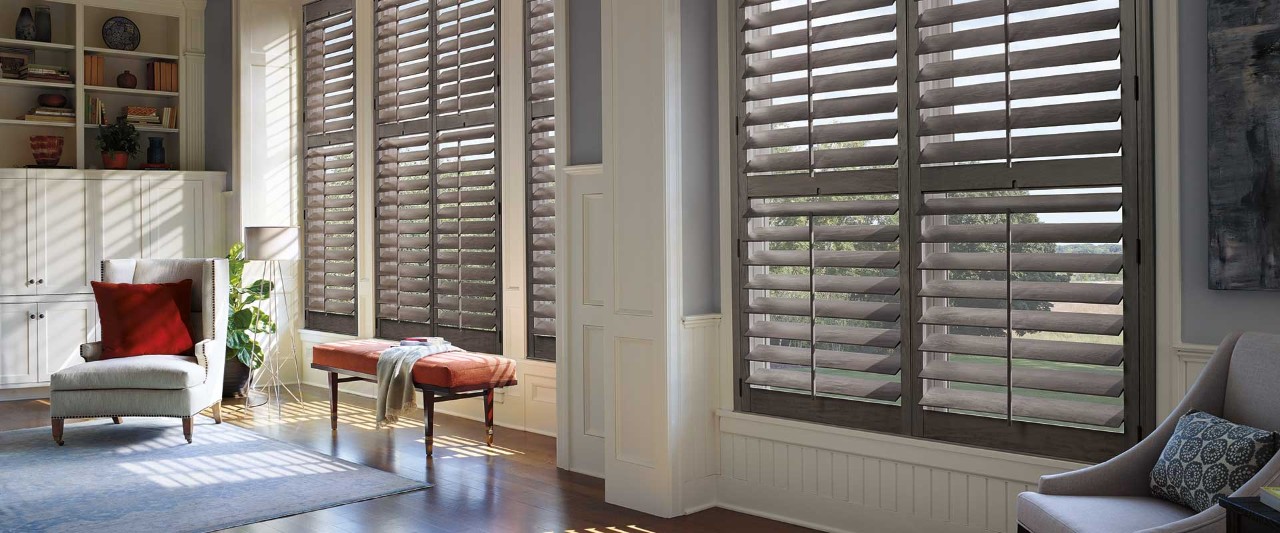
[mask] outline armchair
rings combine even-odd
[[[101,342],[82,344],[80,354],[85,363],[64,369],[52,375],[50,399],[53,438],[59,445],[63,444],[64,419],[110,417],[119,425],[123,416],[173,417],[182,419],[184,435],[189,444],[192,440],[192,416],[212,406],[215,422],[220,423],[229,291],[228,265],[226,259],[187,259],[157,260],[126,259],[103,261],[101,275],[103,282],[120,283],[163,283],[192,279],[192,308],[188,326],[195,345],[193,356],[162,354],[101,360]]]
[[[1108,532],[1177,533],[1219,533],[1225,531],[1225,510],[1216,506],[1199,513],[1185,507],[1152,496],[1149,486],[1150,472],[1173,433],[1179,418],[1193,408],[1242,424],[1265,430],[1280,430],[1280,413],[1271,401],[1280,382],[1280,336],[1257,333],[1234,333],[1224,339],[1182,401],[1154,431],[1134,447],[1105,462],[1076,471],[1041,477],[1037,493],[1027,492],[1018,495],[1017,518],[1020,532],[1041,533],[1095,533]],[[1264,486],[1275,485],[1280,477],[1280,458],[1280,453],[1231,496],[1254,496]]]

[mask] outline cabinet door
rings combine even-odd
[[[34,243],[32,238],[35,226],[34,205],[31,201],[25,177],[18,177],[0,173],[0,294],[11,295],[34,294],[36,291],[34,266],[35,260]]]
[[[99,250],[100,259],[125,259],[145,257],[143,225],[143,202],[142,181],[141,177],[106,179],[96,182],[97,190],[95,205],[100,237]]]
[[[39,379],[37,344],[37,304],[0,304],[0,385],[36,383]]]
[[[61,302],[43,303],[38,306],[37,320],[39,381],[48,381],[51,374],[70,366],[84,362],[79,355],[80,345],[98,337],[96,307],[93,302]]]
[[[203,182],[177,179],[148,179],[144,185],[147,189],[144,201],[143,231],[145,236],[145,257],[163,259],[193,257],[205,257],[204,229],[206,200],[203,193]]]
[[[96,210],[92,203],[91,189],[97,189],[98,183],[89,180],[43,176],[30,181],[36,187],[37,251],[37,286],[39,294],[70,294],[91,292],[90,282],[95,279],[97,268],[96,240],[97,232],[93,214]]]

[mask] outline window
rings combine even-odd
[[[529,357],[554,361],[556,352],[555,311],[555,198],[555,135],[554,4],[553,0],[527,0],[526,24],[526,87],[528,127],[527,157],[528,171],[527,191],[528,195],[528,259],[528,309]]]
[[[738,403],[739,410],[1017,451],[1088,460],[1110,457],[1139,439],[1154,396],[1141,355],[1151,348],[1139,317],[1150,313],[1151,266],[1137,262],[1150,215],[1143,204],[1146,166],[1138,80],[1140,2],[1125,0],[860,0],[744,0],[739,11],[738,198],[736,292]]]
[[[412,336],[443,336],[464,349],[500,354],[500,236],[499,182],[497,170],[498,108],[497,73],[498,14],[495,0],[380,0],[376,3],[377,73],[376,85],[377,131],[375,186],[376,197],[377,331],[381,338],[397,339]]]
[[[353,11],[351,0],[323,0],[304,6],[305,26],[303,38],[304,96],[304,152],[303,203],[305,294],[305,323],[307,328],[353,335],[357,333],[356,294],[356,217],[354,113],[355,92]]]

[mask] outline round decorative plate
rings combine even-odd
[[[141,35],[139,28],[132,20],[121,16],[115,16],[107,20],[102,27],[102,34],[105,44],[111,49],[134,51],[140,45]]]

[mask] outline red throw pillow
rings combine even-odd
[[[106,359],[144,355],[191,355],[194,345],[187,325],[190,309],[192,279],[172,283],[152,284],[122,284],[93,282],[92,287],[98,307],[102,330],[102,358]]]

